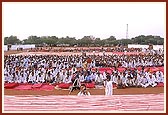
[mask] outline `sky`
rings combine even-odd
[[[104,39],[114,35],[117,39],[126,38],[127,25],[128,23],[128,38],[132,38],[141,35],[157,35],[165,38],[166,30],[166,2],[152,2],[146,3],[148,2],[140,3],[136,2],[132,3],[128,2],[118,3],[114,2],[94,3],[62,3],[54,2],[42,3],[29,2],[31,3],[21,2],[23,3],[15,2],[3,2],[2,7],[2,27],[3,37],[8,37],[12,35],[17,36],[20,40],[27,39],[30,35],[43,36],[51,36],[64,37],[68,36],[77,38],[78,40],[84,36],[89,36],[91,35],[97,38]]]

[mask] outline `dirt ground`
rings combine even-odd
[[[21,51],[12,50],[8,51],[4,51],[4,55],[7,55],[20,53],[25,52],[26,51]]]
[[[68,95],[69,91],[68,89],[55,89],[51,91],[42,91],[26,90],[19,90],[5,89],[4,92],[5,95]],[[118,89],[113,89],[113,94],[116,95],[122,95],[143,94],[155,94],[164,93],[164,87],[159,87],[151,88],[153,87],[150,87],[146,88],[134,88]],[[91,94],[92,95],[103,95],[105,94],[105,90],[103,89],[88,89],[88,90]],[[79,91],[80,90],[76,90],[74,91],[69,95],[77,95],[77,94]]]

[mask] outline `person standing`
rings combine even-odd
[[[106,80],[105,89],[105,95],[107,96],[111,96],[113,93],[113,87],[112,80],[111,82],[109,76]]]

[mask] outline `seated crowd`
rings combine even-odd
[[[150,86],[155,87],[159,83],[164,83],[164,75],[160,70],[156,71],[150,72],[150,70],[145,71],[144,68],[147,67],[151,67],[164,66],[164,55],[157,55],[153,54],[147,55],[122,55],[106,55],[102,56],[96,55],[72,55],[68,56],[48,55],[29,55],[25,56],[19,55],[10,55],[4,57],[4,79],[5,83],[10,83],[14,82],[19,83],[49,83],[54,84],[65,83],[73,83],[74,79],[79,79],[80,82],[87,83],[94,83],[97,85],[103,85],[108,76],[112,82],[117,85],[118,88],[133,87],[146,87]],[[104,71],[103,73],[99,71],[99,67],[103,68],[107,67],[116,68],[110,72]],[[123,67],[126,69],[123,71],[118,71],[118,67]],[[140,71],[137,70],[137,67],[142,67],[142,70]],[[134,69],[128,69],[132,67]],[[94,70],[93,68],[98,68]]]
[[[157,54],[161,55],[159,54],[163,54],[164,50],[163,49],[155,50],[154,49],[150,50],[147,48],[129,48],[123,47],[119,46],[121,47],[112,47],[114,48],[110,47],[40,47],[32,48],[28,51],[31,52],[141,52],[146,53]]]

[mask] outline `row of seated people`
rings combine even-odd
[[[33,52],[49,52],[47,51],[56,52],[104,52],[102,51],[109,52],[152,52],[150,51],[157,53],[162,53],[165,52],[161,49],[157,50],[150,50],[147,48],[132,48],[116,47],[102,47],[98,48],[94,47],[96,48],[88,47],[85,48],[81,47],[82,48],[78,47],[74,48],[75,47],[35,47],[37,48],[32,48],[28,51]]]
[[[55,72],[49,71],[46,73],[41,72],[43,71],[39,71],[36,73],[32,72],[28,73],[25,73],[28,71],[19,72],[18,70],[15,74],[11,74],[5,73],[4,76],[4,82],[7,83],[30,83],[34,84],[39,83],[48,83],[57,85],[62,84],[69,84],[65,86],[69,86],[73,84],[73,83],[76,79],[81,83],[91,83],[95,85],[100,85],[104,86],[106,81],[107,77],[110,77],[110,79],[113,83],[115,85],[119,88],[132,87],[147,87],[151,85],[153,87],[154,87],[160,83],[164,83],[164,76],[163,72],[159,70],[153,72],[141,70],[142,71],[134,70],[126,70],[122,72],[120,72],[116,69],[117,70],[114,70],[110,73],[106,71],[102,73],[101,74],[98,70],[94,71],[90,70],[84,71],[76,71],[72,72],[67,70],[68,71],[64,71],[58,72],[57,74],[53,73]]]

